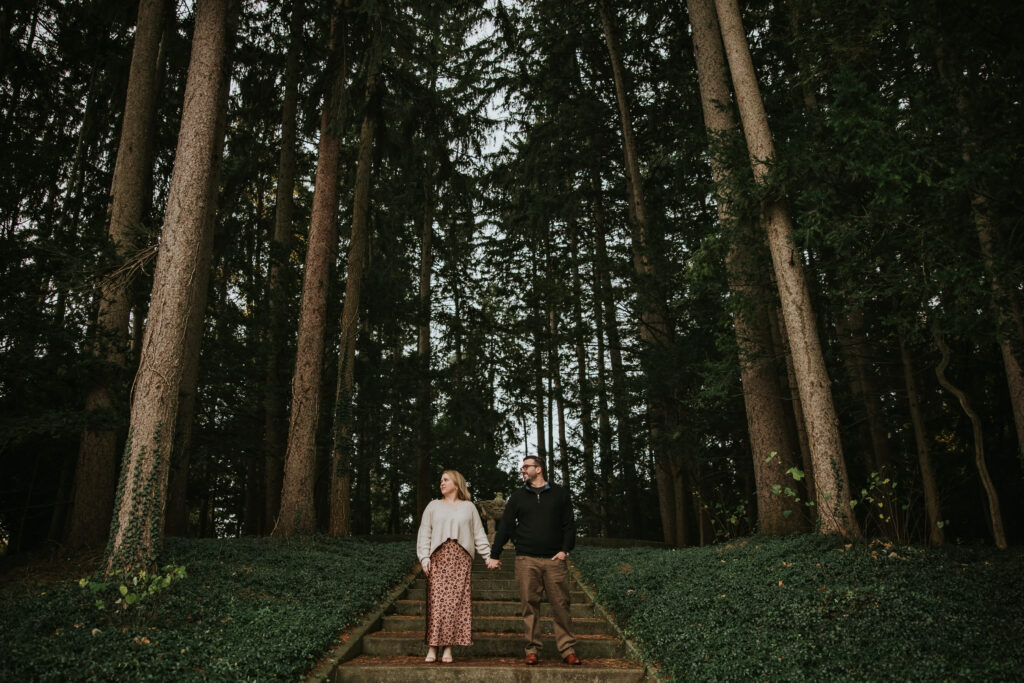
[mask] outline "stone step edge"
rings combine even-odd
[[[388,640],[413,640],[422,641],[424,637],[423,628],[413,631],[375,631],[364,635],[375,639]],[[481,638],[522,641],[523,637],[522,633],[514,632],[474,631],[472,636]],[[621,636],[609,634],[575,634],[577,641],[616,641],[621,640]],[[554,634],[540,634],[543,640],[554,640]]]
[[[352,664],[375,666],[416,667],[427,664],[423,655],[415,655],[399,656],[395,655],[383,656],[377,656],[362,654],[348,661]],[[519,654],[514,657],[482,656],[464,656],[456,658],[455,664],[460,664],[464,666],[503,666],[511,668],[521,668],[527,666]],[[642,668],[635,660],[619,658],[605,658],[596,657],[585,659],[584,664],[593,668],[597,668],[613,665],[617,668],[629,670],[638,670]],[[547,657],[540,660],[539,669],[552,666],[563,667],[564,663],[555,658]]]
[[[645,680],[644,668],[632,660],[611,658],[587,658],[581,666],[570,666],[555,658],[542,658],[538,665],[528,667],[521,657],[457,657],[453,664],[436,664],[424,663],[422,654],[414,656],[390,656],[381,658],[361,655],[344,663],[334,671],[338,681],[422,681],[426,683],[441,681],[461,681],[465,683],[493,683],[500,681],[523,683],[530,681],[553,683],[560,681],[565,683],[603,681],[622,683],[637,683]]]
[[[306,681],[330,681],[335,668],[342,663],[361,654],[363,637],[368,633],[380,629],[383,615],[392,606],[395,601],[405,593],[420,573],[421,567],[418,562],[409,574],[394,588],[387,595],[361,622],[339,636],[339,640],[306,676]]]
[[[656,664],[645,657],[638,645],[626,635],[624,631],[612,615],[597,598],[596,593],[592,586],[585,581],[580,571],[571,561],[567,563],[570,574],[578,586],[587,596],[596,613],[605,619],[611,626],[614,632],[624,645],[629,656],[634,660],[641,663],[644,673],[644,681],[652,681],[670,683],[671,679],[661,672]]]
[[[482,618],[506,621],[513,623],[522,623],[524,617],[517,615],[474,615],[474,618]],[[423,615],[413,615],[392,614],[384,616],[395,619],[404,620],[417,620],[421,621],[424,619]],[[588,623],[603,622],[607,620],[603,617],[600,616],[596,617],[571,617],[574,623],[578,621]],[[539,615],[537,618],[542,621],[549,622],[553,620],[553,616]]]
[[[565,670],[579,674],[586,672],[592,675],[598,672],[619,672],[646,675],[643,665],[631,659],[607,658],[587,658],[581,667],[569,667],[557,658],[542,658],[537,666],[527,666],[521,656],[512,657],[480,656],[459,656],[450,666],[463,671],[483,670],[487,671],[502,670],[509,671],[526,670],[535,672],[544,671],[560,671]],[[362,654],[345,662],[345,668],[354,667],[366,670],[380,669],[407,670],[435,666],[424,661],[423,655],[407,656],[375,656]],[[450,665],[441,664],[446,668]]]

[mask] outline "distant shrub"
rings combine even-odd
[[[73,583],[43,586],[28,593],[9,585],[0,594],[0,669],[3,680],[63,681],[76,680],[163,681],[172,680],[263,681],[299,678],[327,650],[339,635],[377,605],[386,592],[411,571],[416,556],[411,542],[381,543],[362,540],[309,537],[288,539],[249,538],[214,540],[167,539],[163,562],[187,567],[187,576],[164,590],[150,615],[140,624],[111,618],[110,610],[97,611],[93,595]]]
[[[573,562],[645,654],[676,680],[1019,680],[1024,669],[1024,556],[1021,550],[901,548],[878,542],[847,544],[833,538],[813,534],[781,539],[754,537],[715,546],[674,550],[645,548],[615,549],[582,546],[573,553]]]

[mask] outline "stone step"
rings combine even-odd
[[[471,574],[472,581],[475,583],[479,581],[491,580],[494,579],[511,581],[514,580],[514,571],[503,569],[502,570],[484,571],[472,571]]]
[[[523,633],[523,619],[519,616],[474,616],[472,620],[473,632],[514,633],[519,634]],[[383,631],[417,631],[425,628],[425,617],[421,615],[395,615],[384,616],[382,620]],[[600,618],[574,618],[572,622],[573,632],[577,634],[596,634],[613,635],[614,633],[607,621]],[[540,623],[543,634],[553,634],[553,620],[549,617],[541,617]]]
[[[481,616],[508,616],[521,617],[521,609],[519,601],[499,600],[472,600],[472,613],[475,618]],[[394,603],[394,613],[401,615],[416,615],[422,619],[425,615],[425,600],[398,599]],[[570,614],[574,619],[581,618],[592,618],[597,616],[593,604],[579,603],[572,603],[570,607]],[[540,606],[540,612],[542,616],[551,616],[552,612],[550,604],[543,601]]]
[[[425,655],[424,632],[420,629],[412,632],[380,631],[364,635],[362,648],[362,654],[381,657]],[[520,657],[524,655],[524,641],[521,634],[484,633],[473,633],[473,645],[467,647],[457,646],[452,648],[456,658],[465,656]],[[577,634],[576,652],[582,658],[604,658],[621,659],[627,656],[625,645],[617,638],[606,635],[591,635]],[[553,636],[543,636],[541,657],[558,659],[558,653]]]
[[[518,603],[520,599],[518,591],[514,586],[503,588],[491,588],[483,587],[473,584],[471,591],[471,597],[473,601],[480,600],[506,600]],[[410,588],[403,597],[412,600],[426,600],[426,588],[419,588]],[[581,590],[571,590],[569,597],[571,604],[589,602],[586,594]]]
[[[451,664],[436,663],[428,664],[423,662],[424,653],[406,657],[376,657],[361,655],[334,669],[331,679],[334,683],[362,683],[368,681],[387,683],[511,683],[529,682],[544,683],[587,683],[591,682],[630,683],[643,680],[644,670],[632,661],[620,659],[585,659],[581,666],[568,666],[556,658],[542,659],[538,665],[526,666],[520,654],[511,658],[459,657]]]
[[[518,597],[518,585],[513,579],[509,578],[508,579],[486,576],[479,579],[474,577],[471,582],[471,586],[492,590],[504,590],[514,592]],[[426,579],[421,577],[416,579],[410,587],[412,589],[425,589],[427,584]],[[570,591],[579,591],[581,590],[574,580],[570,579],[569,583]]]

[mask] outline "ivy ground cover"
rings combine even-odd
[[[119,680],[132,681],[204,680],[211,681],[263,681],[300,679],[348,626],[358,623],[414,566],[415,552],[412,542],[381,542],[317,537],[297,539],[244,538],[240,539],[168,539],[160,562],[185,566],[188,576],[158,594],[152,604],[122,615],[96,609],[95,600],[75,582],[31,586],[9,584],[0,589],[0,679],[18,681]]]
[[[780,539],[753,537],[721,545],[689,549],[577,547],[572,559],[598,597],[666,678],[677,680],[818,680],[965,681],[1020,680],[1024,669],[1024,551],[955,547],[933,550],[876,543],[848,543],[816,534]]]

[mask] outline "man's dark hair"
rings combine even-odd
[[[544,465],[543,461],[539,456],[535,455],[529,455],[524,457],[523,461],[525,465],[528,460],[534,461],[533,464],[540,468],[542,472],[546,472],[546,469]]]

